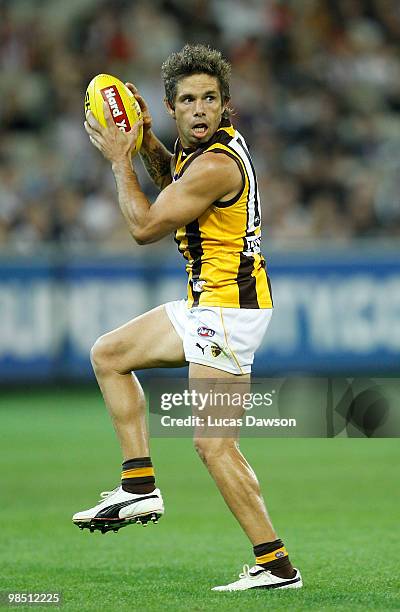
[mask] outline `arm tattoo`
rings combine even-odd
[[[140,153],[142,160],[147,171],[151,178],[158,187],[163,188],[166,181],[170,182],[171,178],[171,155],[163,146],[157,146],[150,150],[151,151],[142,149]]]

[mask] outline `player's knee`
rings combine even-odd
[[[108,370],[114,369],[115,349],[115,344],[109,334],[104,335],[99,337],[94,344],[91,350],[90,355],[92,365],[95,372],[100,374]]]
[[[193,441],[195,449],[201,459],[205,464],[209,464],[216,460],[230,450],[235,446],[235,442],[231,439],[217,439],[201,437],[195,437]]]

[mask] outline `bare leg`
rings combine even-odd
[[[141,385],[132,370],[159,367],[184,365],[185,361],[182,342],[172,325],[162,305],[144,314],[115,330],[100,337],[92,348],[91,357],[93,368],[120,443],[124,460],[139,457],[149,456],[149,447],[144,395]]]
[[[199,431],[194,440],[196,449],[216,483],[228,506],[249,538],[253,545],[276,540],[277,536],[267,512],[256,475],[240,451],[236,434],[229,437],[204,437]],[[238,377],[207,366],[190,363],[190,380],[205,378],[226,379],[227,385],[224,390],[229,389],[229,380],[237,382],[241,378],[244,383],[249,380],[249,376]],[[243,413],[243,409],[236,411],[235,418],[239,418]]]

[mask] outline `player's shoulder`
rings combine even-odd
[[[243,178],[234,160],[225,155],[218,155],[212,152],[207,151],[197,157],[190,165],[181,180],[197,192],[206,192],[208,195],[213,194],[213,201],[221,200],[228,194],[236,194],[242,187]]]
[[[212,149],[203,153],[194,159],[188,170],[191,168],[193,172],[200,172],[210,176],[221,175],[237,172],[237,165],[234,159],[230,156],[215,152]]]

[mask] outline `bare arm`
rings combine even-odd
[[[239,170],[235,162],[226,156],[207,153],[196,159],[193,163],[179,180],[166,187],[160,194],[155,202],[151,205],[142,191],[137,178],[128,159],[111,164],[117,185],[119,204],[131,234],[138,244],[144,244],[155,242],[176,229],[192,221],[198,217],[216,201],[222,198],[230,198],[237,194],[242,185],[242,178]]]
[[[172,182],[171,167],[173,156],[166,148],[160,140],[156,137],[151,128],[152,124],[152,118],[146,102],[132,83],[126,83],[126,85],[134,95],[140,106],[142,111],[143,123],[143,140],[140,152],[141,159],[150,177],[158,188],[161,190]]]

